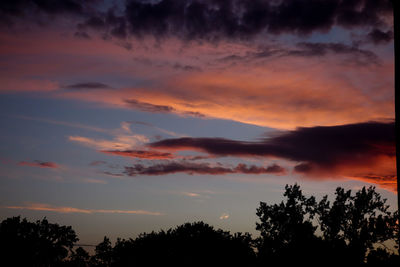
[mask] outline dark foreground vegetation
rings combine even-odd
[[[221,230],[217,230],[203,222],[187,223],[165,231],[144,233],[133,239],[119,239],[113,246],[107,236],[95,249],[95,254],[91,256],[81,247],[74,246],[78,239],[72,227],[49,223],[46,219],[34,223],[18,217],[8,218],[0,223],[1,260],[10,264],[5,266],[218,266],[383,266],[400,266],[399,256],[393,252],[399,245],[396,237],[398,233],[397,213],[388,212],[389,207],[373,187],[361,189],[353,195],[341,188],[336,189],[335,197],[331,203],[326,195],[319,203],[314,197],[305,197],[298,185],[286,186],[284,194],[285,200],[278,204],[268,205],[262,201],[257,209],[258,221],[255,228],[260,232],[259,238],[252,238],[250,234],[232,233]]]

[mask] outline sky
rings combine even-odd
[[[356,191],[365,186],[374,186],[392,208],[397,209],[394,119],[394,67],[392,6],[389,0],[170,0],[147,1],[7,0],[0,3],[0,219],[19,215],[34,221],[45,217],[51,222],[72,226],[80,238],[79,244],[98,244],[106,234],[110,239],[135,237],[140,233],[169,228],[187,222],[202,221],[231,232],[249,232],[255,235],[256,209],[261,201],[273,204],[282,201],[285,184],[299,184],[305,195],[313,195],[320,199],[327,194],[332,197],[337,186]]]

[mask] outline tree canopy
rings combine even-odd
[[[73,229],[69,226],[61,226],[57,224],[49,223],[46,218],[33,222],[28,221],[19,217],[11,217],[1,222],[0,227],[0,251],[2,261],[8,262],[12,262],[14,266],[56,266],[62,263],[71,250],[74,244],[78,239]]]

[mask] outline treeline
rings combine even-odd
[[[331,203],[326,195],[318,203],[313,196],[305,197],[298,185],[285,186],[284,199],[281,203],[269,205],[261,201],[256,211],[259,220],[255,225],[260,234],[256,239],[249,234],[235,233],[215,229],[211,226],[202,222],[187,223],[165,231],[144,233],[133,239],[118,239],[113,246],[107,237],[95,247],[95,255],[91,255],[81,247],[74,247],[78,239],[73,229],[69,226],[62,226],[50,223],[45,219],[33,223],[19,217],[8,218],[0,223],[0,250],[2,263],[11,263],[4,266],[218,266],[350,266],[400,266],[400,261],[397,253],[399,228],[397,212],[393,213],[389,211],[389,207],[373,187],[361,189],[354,194],[341,188],[336,189],[335,198]]]

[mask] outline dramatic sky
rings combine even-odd
[[[364,186],[374,185],[392,207],[396,207],[396,174],[395,169],[393,20],[390,0],[129,0],[113,1],[91,0],[2,0],[0,8],[0,219],[18,215],[32,219],[47,217],[50,221],[74,226],[83,244],[97,244],[105,234],[110,237],[133,237],[142,232],[169,228],[185,222],[202,221],[227,230],[255,233],[256,211],[260,201],[276,203],[281,201],[285,184],[299,183],[306,195],[333,195],[337,186],[357,190]]]

